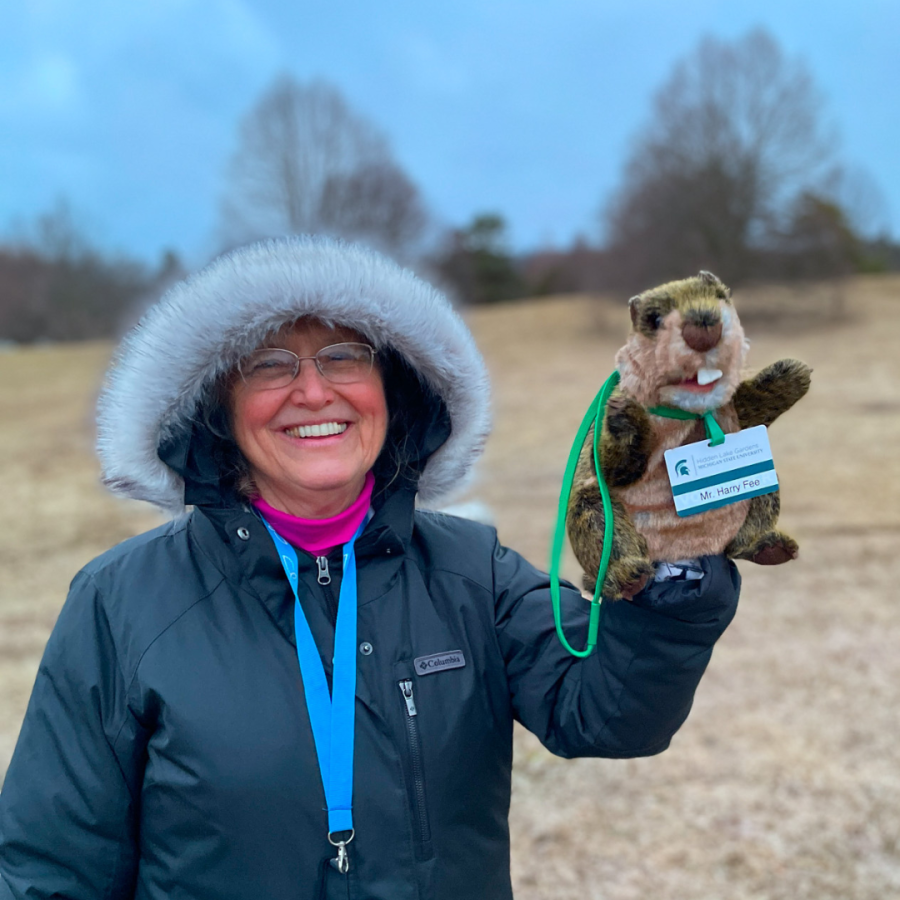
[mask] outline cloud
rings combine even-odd
[[[151,83],[173,85],[169,95],[181,94],[187,102],[195,91],[203,102],[227,93],[213,88],[240,79],[258,83],[278,67],[283,56],[279,38],[244,0],[156,0],[152,3],[124,4],[115,0],[89,0],[85,5],[62,0],[37,0],[14,8],[5,38],[0,38],[0,49],[7,62],[0,73],[7,109],[35,105],[36,113],[56,111],[79,102],[82,115],[96,114],[136,87]]]
[[[393,43],[394,52],[389,57],[407,83],[414,84],[418,92],[447,97],[462,97],[472,88],[472,71],[465,65],[465,60],[448,52],[446,44],[442,44],[431,35],[418,30],[409,30],[399,33]]]
[[[47,208],[56,196],[64,195],[102,225],[112,242],[144,248],[185,240],[178,226],[191,221],[194,233],[206,231],[237,120],[262,87],[283,64],[282,38],[243,0],[155,0],[151,3],[126,4],[111,0],[36,0],[14,7],[0,39],[0,113],[4,120],[4,143],[0,150],[0,163],[8,174],[0,206],[0,223]]]
[[[77,65],[72,58],[60,52],[45,51],[19,61],[19,65],[3,79],[3,88],[0,92],[0,111],[4,116],[34,119],[46,116],[65,116],[73,114],[80,108],[83,98]]]

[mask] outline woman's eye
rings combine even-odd
[[[293,367],[289,362],[279,359],[262,357],[264,358],[254,359],[244,366],[244,371],[245,375],[251,377],[257,376],[264,377],[275,377],[284,373],[291,371]]]
[[[363,362],[368,360],[368,354],[365,347],[350,345],[336,345],[333,347],[329,347],[319,352],[318,357],[321,364],[326,365],[331,365],[344,366]]]
[[[355,357],[352,352],[345,350],[330,350],[326,353],[320,353],[319,357],[323,363],[336,362],[342,362],[354,359]]]

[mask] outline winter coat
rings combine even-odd
[[[397,350],[441,402],[425,404],[411,453],[410,477],[381,478],[373,500],[374,515],[357,543],[359,600],[353,813],[355,830],[347,876],[330,867],[325,802],[294,644],[293,598],[271,540],[257,516],[228,486],[217,441],[192,404],[180,393],[134,400],[116,394],[150,355],[157,312],[124,353],[104,400],[106,478],[119,488],[169,507],[191,503],[194,511],[106,553],[79,572],[47,647],[0,799],[0,900],[31,898],[357,898],[361,900],[500,900],[511,897],[508,824],[513,722],[518,720],[559,756],[632,757],[661,752],[684,720],[714,643],[734,614],[740,582],[734,566],[720,557],[704,558],[701,581],[656,583],[629,602],[604,603],[598,648],[583,661],[567,654],[555,635],[546,576],[499,543],[492,528],[415,507],[422,484],[433,497],[463,472],[484,434],[486,399],[451,391],[435,361],[455,350],[478,377],[480,363],[463,329],[448,337],[450,350],[429,350],[430,370],[395,332],[371,337]],[[300,598],[329,678],[341,568],[339,551],[328,558],[329,584],[321,584],[322,562],[300,552]],[[566,630],[583,644],[588,604],[567,584],[561,592]],[[319,242],[269,244],[272,254],[323,252],[340,263],[363,251]],[[134,423],[118,419],[123,435],[112,431],[116,407],[133,415],[152,413],[152,455],[142,451]],[[215,284],[208,271],[168,305],[187,321],[183,300]],[[371,311],[378,291],[358,277],[356,305]],[[219,372],[242,350],[215,336]],[[400,310],[391,327],[421,337]],[[355,310],[342,320],[370,336]],[[283,320],[306,308],[295,294]],[[218,329],[234,329],[240,315],[223,316]]]

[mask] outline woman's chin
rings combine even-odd
[[[303,518],[327,518],[338,514],[352,504],[358,497],[365,483],[365,472],[336,470],[332,467],[319,469],[314,465],[307,465],[294,472],[283,473],[276,479],[254,477],[261,498],[276,509]]]

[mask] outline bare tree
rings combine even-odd
[[[223,204],[224,233],[229,241],[292,232],[323,232],[368,240],[396,253],[402,250],[420,234],[427,218],[417,188],[393,159],[384,135],[370,122],[350,109],[338,90],[322,81],[303,85],[284,75],[266,92],[240,125],[238,148],[231,162],[228,193]]]
[[[320,210],[321,225],[328,230],[351,237],[377,237],[390,248],[401,247],[416,239],[425,227],[427,219],[416,188],[399,167],[391,159],[364,165],[348,175],[337,174],[327,179],[322,192]]]
[[[733,43],[706,37],[674,70],[653,100],[651,119],[638,138],[626,169],[623,184],[607,209],[608,242],[615,268],[615,281],[635,287],[702,268],[710,268],[734,282],[755,273],[761,252],[789,218],[794,198],[820,181],[831,161],[833,140],[823,127],[819,94],[805,65],[785,57],[775,39],[758,29]]]

